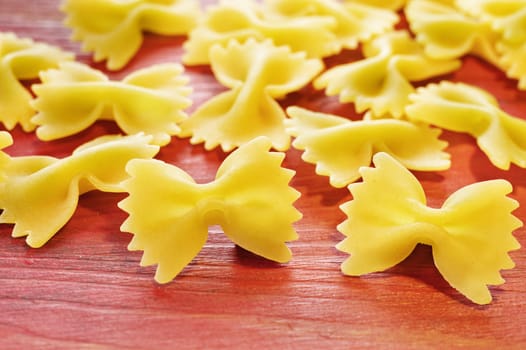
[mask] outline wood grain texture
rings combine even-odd
[[[506,284],[491,289],[495,301],[486,306],[475,306],[448,285],[436,270],[428,247],[419,246],[407,260],[388,271],[357,278],[342,276],[339,266],[346,256],[333,247],[343,238],[335,226],[346,218],[338,206],[351,198],[347,190],[330,188],[327,177],[316,176],[313,166],[303,162],[298,151],[290,149],[283,164],[297,172],[291,184],[303,194],[296,204],[305,217],[296,224],[300,239],[290,244],[294,256],[291,262],[283,265],[272,263],[236,247],[216,227],[212,227],[208,243],[194,261],[171,284],[159,285],[153,281],[154,268],[139,267],[140,253],[126,251],[131,235],[118,230],[126,215],[115,206],[126,195],[92,192],[82,196],[76,213],[67,225],[42,249],[30,249],[23,240],[10,238],[12,225],[0,225],[0,349],[245,349],[257,347],[264,349],[426,349],[430,348],[503,349],[526,349],[526,249],[510,253],[517,267],[503,272]],[[443,137],[451,143],[448,150],[452,155],[452,168],[444,172],[417,174],[425,189],[431,206],[439,206],[453,191],[471,182],[504,177],[515,185],[512,196],[523,204],[514,214],[526,222],[526,170],[514,166],[508,171],[501,171],[492,166],[470,136],[446,132]],[[101,69],[104,65],[92,63],[89,55],[80,53],[78,44],[69,41],[69,31],[62,26],[58,0],[41,0],[29,3],[17,0],[0,0],[0,29],[47,42],[79,53],[78,59]],[[508,113],[526,118],[526,92],[519,92],[503,73],[472,57],[467,57],[461,70],[445,78],[479,85],[493,93]],[[191,146],[187,139],[174,139],[157,157],[187,170],[199,183],[211,180],[225,155],[219,150],[207,152],[200,146]],[[119,132],[112,122],[100,122],[77,136],[45,143],[17,127],[12,133],[16,144],[6,150],[10,155],[43,154],[65,156],[80,144],[100,134]],[[183,37],[167,38],[148,34],[141,51],[125,69],[110,76],[118,78],[138,68],[158,62],[180,61]],[[355,118],[352,105],[343,105],[308,87],[282,101],[283,107],[292,104]],[[187,72],[194,88],[192,110],[222,89],[206,67],[188,67]],[[359,58],[356,52],[346,52],[327,60],[328,66]],[[526,246],[525,229],[514,232],[521,244]]]

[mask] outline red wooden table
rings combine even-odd
[[[429,247],[419,246],[407,260],[386,272],[355,278],[343,276],[339,268],[346,256],[333,247],[344,238],[335,227],[346,218],[338,206],[351,199],[347,189],[332,189],[326,177],[317,176],[312,165],[302,162],[299,151],[290,149],[283,164],[297,172],[291,184],[303,194],[295,204],[305,217],[295,225],[300,239],[289,244],[293,252],[293,261],[283,265],[272,263],[234,246],[217,227],[212,227],[208,242],[200,254],[171,284],[159,285],[153,281],[154,267],[140,268],[140,252],[130,252],[125,249],[132,236],[118,229],[127,215],[115,206],[126,195],[92,192],[82,196],[73,219],[41,249],[28,248],[23,239],[10,238],[12,225],[0,225],[0,349],[218,349],[223,348],[322,349],[423,349],[427,348],[526,349],[526,249],[511,252],[517,268],[504,271],[505,285],[491,288],[494,299],[488,306],[477,306],[451,288],[435,269]],[[526,170],[514,166],[508,171],[501,171],[492,166],[470,136],[445,131],[442,137],[450,142],[448,150],[452,155],[452,168],[444,173],[416,173],[425,188],[430,206],[439,206],[453,191],[472,182],[496,178],[508,179],[515,186],[512,196],[523,204],[514,214],[526,222]],[[62,26],[63,15],[58,11],[59,0],[42,0],[31,2],[0,0],[0,29],[47,42],[78,53],[79,60],[103,70],[103,64],[93,64],[90,55],[80,53],[79,44],[69,41],[69,30]],[[515,82],[508,80],[503,73],[472,57],[466,57],[462,69],[445,78],[480,85],[497,97],[503,109],[513,115],[526,118],[526,92],[518,92]],[[192,146],[187,139],[176,139],[160,151],[159,158],[183,168],[199,182],[211,181],[225,155],[221,150],[207,151],[201,146]],[[52,142],[40,142],[33,133],[24,133],[18,126],[12,133],[16,144],[5,151],[12,155],[47,154],[60,157],[67,155],[78,145],[98,135],[120,131],[112,122],[99,122],[81,134]],[[160,62],[181,60],[183,38],[148,35],[140,52],[124,70],[110,75],[119,78],[138,68]],[[355,117],[352,104],[342,105],[309,87],[282,100],[283,106],[294,104],[331,113]],[[187,67],[187,73],[194,87],[192,111],[204,101],[223,89],[205,67]],[[347,52],[328,60],[328,64],[343,63],[357,55]],[[526,245],[525,228],[514,232],[521,245]]]

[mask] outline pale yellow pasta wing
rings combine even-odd
[[[229,151],[259,136],[265,136],[270,139],[274,148],[278,150],[287,150],[290,145],[290,137],[286,132],[284,124],[285,113],[275,98],[280,98],[308,84],[310,80],[322,70],[323,64],[319,59],[307,59],[303,53],[292,53],[288,47],[276,47],[269,41],[259,42],[249,40],[242,44],[232,40],[227,47],[215,46],[211,51],[211,60],[213,72],[219,81],[232,89],[216,96],[205,102],[186,120],[180,124],[181,129],[180,136],[185,137],[191,136],[192,144],[204,142],[207,150],[220,145],[224,151]]]
[[[505,180],[494,180],[477,183],[462,188],[450,196],[441,208],[437,209],[427,207],[422,189],[417,180],[410,172],[385,153],[378,153],[374,159],[375,168],[365,168],[361,170],[364,182],[348,186],[354,199],[342,205],[342,209],[349,218],[337,227],[347,237],[336,246],[351,256],[341,265],[344,274],[357,275],[388,269],[406,258],[418,243],[431,245],[435,264],[446,281],[461,293],[477,304],[491,303],[491,295],[487,286],[504,283],[499,270],[513,268],[514,264],[507,253],[520,247],[512,232],[523,225],[512,213],[519,204],[507,196],[512,190],[511,184]]]
[[[172,280],[199,252],[205,243],[208,236],[208,222],[202,218],[203,213],[199,206],[204,197],[200,186],[187,174],[178,168],[158,160],[132,160],[126,168],[131,177],[123,184],[129,196],[119,203],[119,207],[130,215],[121,226],[121,231],[133,233],[133,238],[128,246],[129,251],[142,250],[141,266],[157,265],[155,280],[160,283],[166,283]]]
[[[296,138],[293,143],[294,147],[304,151],[301,159],[316,165],[316,173],[330,177],[330,184],[335,187],[343,187],[361,178],[359,171],[360,167],[369,165],[374,154],[380,152],[388,153],[410,169],[423,171],[444,170],[450,167],[449,155],[442,151],[448,143],[438,139],[440,130],[422,126],[418,126],[406,121],[389,119],[356,121],[352,122],[347,120],[336,125],[337,116],[314,112],[296,107],[288,107],[287,112],[291,118],[288,123],[296,132]],[[309,127],[314,119],[318,120],[319,128]],[[306,120],[308,125],[301,126]]]
[[[497,32],[501,32],[505,41],[516,44],[524,44],[526,41],[526,1],[522,0],[516,0],[509,3],[507,9],[505,9],[505,5],[500,2],[493,1],[492,7],[497,7],[497,12],[505,18],[493,20],[493,27]]]
[[[94,52],[94,61],[107,60],[107,69],[116,70],[123,68],[140,48],[143,38],[142,32],[146,31],[164,35],[182,35],[188,33],[196,24],[200,11],[198,2],[191,0],[168,0],[164,1],[150,0],[121,1],[117,0],[95,0],[91,1],[79,0],[64,0],[60,9],[67,15],[65,24],[73,30],[72,39],[83,42],[83,51]]]
[[[377,7],[370,6],[354,2],[342,2],[331,0],[265,0],[264,3],[271,11],[282,17],[285,22],[291,18],[307,18],[326,17],[334,20],[336,24],[333,30],[337,41],[341,44],[342,48],[351,49],[355,49],[359,43],[369,40],[372,36],[384,33],[393,29],[394,25],[399,19],[397,15],[392,11]]]
[[[4,186],[3,185],[7,179],[8,175],[6,172],[7,167],[11,159],[9,155],[2,151],[3,149],[12,145],[13,143],[13,139],[10,133],[6,131],[0,131],[0,186]]]
[[[443,225],[444,235],[431,238],[435,264],[440,272],[449,284],[477,304],[487,304],[493,299],[486,285],[499,285],[505,283],[500,274],[500,269],[512,269],[515,265],[507,253],[520,248],[519,244],[512,234],[514,230],[522,226],[522,222],[510,213],[518,207],[517,201],[505,196],[512,192],[512,185],[505,180],[493,180],[473,184],[460,189],[449,197],[440,210],[440,218],[435,225]]]
[[[206,240],[208,225],[219,224],[234,243],[256,254],[278,262],[287,262],[291,257],[291,252],[285,243],[298,238],[292,224],[301,218],[301,214],[292,205],[300,193],[287,185],[295,172],[280,167],[285,154],[269,151],[271,144],[268,139],[260,137],[238,148],[228,156],[218,170],[215,181],[199,185],[187,174],[179,168],[156,160],[148,161],[137,160],[131,161],[128,167],[131,177],[124,185],[130,195],[118,205],[130,215],[120,229],[133,233],[134,237],[129,246],[130,250],[144,250],[141,265],[158,264],[155,280],[161,283],[169,282],[196,256]]]
[[[49,70],[42,74],[42,83],[34,86],[34,91],[37,97],[33,102],[33,107],[39,112],[31,119],[37,126],[37,136],[43,140],[51,140],[72,135],[86,129],[98,120],[114,120],[125,133],[132,134],[142,132],[153,136],[153,143],[164,145],[170,142],[171,136],[179,132],[178,123],[187,118],[184,110],[192,103],[188,97],[190,90],[187,86],[187,79],[182,76],[183,68],[178,64],[157,64],[132,73],[121,81],[111,81],[101,72],[79,63],[62,64],[58,70]]]
[[[362,168],[360,172],[364,181],[348,185],[354,199],[341,205],[342,210],[348,218],[338,225],[338,230],[347,237],[337,245],[338,249],[351,255],[343,263],[341,267],[343,274],[357,276],[387,269],[397,264],[406,258],[412,251],[418,242],[418,227],[416,223],[417,214],[420,208],[426,208],[426,199],[422,188],[416,178],[399,163],[385,153],[378,153],[373,157],[374,168]]]
[[[238,1],[224,0],[217,5],[208,7],[203,19],[196,28],[189,33],[188,39],[184,44],[185,53],[182,59],[185,64],[189,65],[210,64],[209,49],[216,44],[225,46],[231,39],[243,42],[250,38],[262,41],[270,38],[277,46],[288,46],[294,51],[305,51],[309,57],[317,58],[329,56],[339,52],[341,47],[332,31],[336,24],[333,19],[324,17],[298,18],[291,18],[285,21],[281,18],[275,19],[268,15],[262,5],[251,0]]]
[[[439,84],[432,84],[418,89],[416,93],[411,96],[412,103],[405,109],[409,119],[435,125],[448,130],[459,132],[468,133],[477,139],[477,144],[495,166],[504,170],[509,169],[511,162],[521,167],[526,167],[526,141],[524,137],[526,133],[526,121],[509,115],[500,109],[495,98],[487,92],[477,87],[462,83],[455,83],[444,81]]]
[[[496,43],[498,36],[488,24],[462,13],[454,4],[446,2],[433,0],[410,0],[404,10],[410,26],[416,36],[416,40],[424,46],[426,54],[435,59],[452,59],[461,57],[467,54],[475,54],[498,67],[499,55],[496,49]]]
[[[363,45],[365,59],[346,64],[338,65],[330,69],[314,80],[314,86],[318,89],[325,89],[328,96],[339,95],[340,102],[354,102],[356,111],[360,113],[370,109],[372,118],[382,117],[387,114],[397,118],[403,117],[405,107],[409,102],[408,97],[414,90],[411,81],[420,81],[456,70],[460,65],[459,60],[433,60],[425,55],[422,48],[412,39],[406,31],[398,31],[382,35]]]
[[[226,235],[234,242],[241,247],[273,261],[286,262],[291,259],[291,252],[284,243],[297,239],[297,235],[292,224],[302,218],[302,214],[292,205],[300,196],[299,192],[288,185],[295,172],[281,167],[285,154],[280,152],[269,152],[271,145],[269,139],[258,137],[230,155],[223,163],[218,170],[216,178],[217,193],[224,199],[226,207],[224,220],[221,224]]]
[[[36,42],[28,38],[20,38],[12,33],[0,33],[0,120],[7,129],[11,130],[19,123],[25,131],[30,131],[34,130],[35,126],[30,120],[35,113],[34,109],[31,106],[32,94],[22,85],[21,81],[26,80],[37,79],[40,72],[50,68],[57,67],[60,62],[72,60],[74,55],[53,46],[42,43]]]
[[[501,65],[506,72],[506,74],[509,78],[518,80],[518,88],[521,90],[526,90],[526,41],[520,44],[515,44],[507,43],[503,42],[499,43],[498,48],[501,53],[500,62]]]
[[[37,248],[43,245],[66,224],[75,211],[79,197],[82,193],[96,189],[107,192],[125,192],[120,183],[126,178],[125,165],[129,160],[137,158],[152,158],[158,151],[160,147],[150,145],[151,137],[136,135],[125,137],[104,137],[80,148],[69,157],[59,159],[41,156],[30,156],[13,158],[5,165],[5,179],[0,188],[0,207],[3,211],[0,217],[0,223],[14,223],[13,237],[27,236],[26,241],[29,246]]]

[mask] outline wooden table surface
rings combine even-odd
[[[247,349],[252,347],[275,349],[421,349],[432,348],[501,349],[526,349],[526,249],[510,253],[517,266],[503,272],[506,284],[491,288],[494,301],[487,306],[476,306],[449,286],[434,267],[429,246],[419,246],[407,260],[390,270],[358,278],[343,276],[339,267],[346,255],[336,250],[335,245],[344,238],[335,227],[346,218],[338,206],[352,198],[347,189],[332,189],[326,177],[317,176],[312,165],[302,162],[299,151],[292,149],[287,152],[284,165],[297,171],[291,185],[303,194],[295,204],[305,217],[295,225],[300,239],[290,243],[294,260],[284,265],[272,263],[234,246],[217,227],[211,227],[208,242],[196,259],[171,283],[159,286],[153,279],[154,267],[139,267],[141,252],[129,252],[126,247],[132,236],[118,229],[127,215],[115,206],[126,195],[91,192],[81,197],[78,208],[69,223],[42,249],[30,249],[22,239],[11,239],[12,225],[0,225],[0,349]],[[416,174],[425,188],[430,206],[439,206],[453,191],[472,182],[496,178],[508,179],[515,186],[512,196],[523,204],[514,214],[526,222],[526,170],[513,166],[508,172],[495,169],[468,135],[445,132],[442,137],[450,142],[448,150],[452,155],[452,168],[444,172]],[[18,0],[0,0],[0,29],[47,42],[78,53],[78,59],[103,70],[103,64],[93,64],[90,55],[80,53],[79,44],[69,41],[69,30],[62,26],[63,15],[58,10],[59,0],[22,1]],[[494,94],[508,113],[526,118],[526,92],[518,92],[515,82],[508,80],[503,73],[472,57],[466,57],[461,69],[445,78],[479,85]],[[47,154],[59,157],[67,155],[77,146],[103,133],[119,133],[112,122],[99,122],[81,134],[52,142],[40,142],[33,133],[25,133],[18,127],[11,132],[16,143],[5,151],[11,155]],[[187,170],[198,182],[211,181],[225,154],[219,150],[207,151],[201,146],[192,146],[187,139],[174,139],[157,157]],[[134,70],[154,63],[180,60],[184,38],[148,35],[139,53],[125,69],[110,76],[117,79]],[[328,98],[321,92],[308,87],[280,102],[285,106],[293,104],[355,118],[352,104],[340,105],[336,98]],[[187,73],[194,87],[192,111],[204,101],[224,89],[215,81],[208,67],[187,67]],[[358,58],[357,53],[347,52],[326,61],[330,65]],[[521,244],[526,246],[525,229],[521,228],[514,233]]]

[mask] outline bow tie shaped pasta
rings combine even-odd
[[[433,84],[417,89],[416,93],[411,95],[411,104],[407,106],[406,111],[407,115],[410,120],[428,123],[451,131],[468,133],[477,139],[477,144],[495,166],[501,169],[508,170],[511,162],[522,168],[526,168],[526,141],[524,137],[526,133],[526,121],[509,115],[499,108],[498,103],[494,97],[485,91],[477,87],[462,83],[455,83],[444,81],[439,84]]]
[[[83,43],[83,50],[89,52],[94,51],[94,60],[98,62],[107,59],[107,70],[117,70],[122,68],[127,64],[140,48],[143,39],[142,32],[146,31],[163,35],[185,35],[196,25],[200,12],[198,0],[134,0],[130,1],[112,0],[65,0],[62,5],[61,10],[67,14],[65,24],[73,30],[72,38]]]
[[[457,6],[479,19],[483,22],[491,26],[494,31],[500,35],[497,45],[497,49],[501,56],[499,62],[501,69],[505,70],[508,77],[514,79],[519,79],[518,88],[521,90],[526,90],[526,0],[505,1],[497,0],[464,0],[462,1],[456,1]]]
[[[194,144],[205,142],[204,146],[208,151],[219,145],[225,152],[233,149],[259,136],[269,137],[273,147],[278,150],[287,150],[290,145],[290,137],[286,132],[284,124],[285,112],[275,99],[284,97],[288,93],[298,90],[310,82],[324,67],[320,59],[307,59],[304,53],[294,53],[286,46],[277,47],[269,40],[260,43],[250,39],[243,44],[233,40],[225,48],[217,45],[212,48],[210,54],[211,65],[215,76],[223,85],[232,89],[212,98],[199,107],[189,118],[180,124],[181,130],[179,136],[184,137],[192,136],[190,142]]]
[[[509,78],[518,80],[518,90],[526,90],[526,41],[521,44],[515,44],[504,42],[499,42],[498,48],[502,53],[500,62],[502,66],[505,70],[506,74]]]
[[[210,64],[209,55],[210,48],[216,44],[225,45],[232,40],[243,42],[250,38],[262,41],[269,38],[278,46],[287,45],[294,51],[305,51],[309,57],[319,58],[329,56],[337,53],[341,50],[341,46],[337,41],[332,29],[336,26],[334,19],[327,17],[290,18],[286,20],[282,18],[272,19],[268,14],[269,10],[251,0],[235,1],[222,0],[218,5],[210,6],[203,19],[196,28],[189,33],[189,38],[183,45],[185,51],[182,60],[186,65]]]
[[[128,134],[143,132],[154,137],[152,142],[161,146],[169,143],[172,135],[179,133],[178,123],[187,117],[183,110],[192,104],[188,97],[191,91],[187,84],[187,79],[181,75],[183,68],[180,64],[158,64],[133,72],[120,82],[110,80],[101,72],[79,63],[68,62],[60,65],[59,69],[49,70],[41,73],[42,83],[34,85],[33,89],[37,97],[33,102],[33,106],[38,112],[31,121],[39,126],[36,131],[38,137],[43,140],[51,140],[75,134],[89,127],[98,119],[114,120],[122,130]]]
[[[496,48],[497,35],[492,30],[491,26],[461,12],[452,4],[430,0],[410,0],[405,9],[405,13],[411,28],[416,36],[416,40],[424,46],[426,54],[435,59],[452,59],[461,57],[467,54],[474,54],[484,59],[488,62],[498,67],[500,58]]]
[[[20,38],[12,33],[0,33],[0,120],[9,131],[14,128],[16,124],[20,123],[24,131],[34,131],[35,125],[29,121],[35,112],[31,105],[32,95],[18,80],[28,80],[38,78],[39,71],[57,67],[60,62],[72,60],[75,55],[63,51],[58,48],[42,43],[38,43],[26,38]]]
[[[89,191],[96,190],[107,192],[123,192],[122,181],[128,177],[124,167],[129,160],[137,158],[152,158],[159,150],[158,146],[150,145],[151,137],[142,135],[126,136],[104,136],[87,143],[78,148],[68,157],[62,159],[46,156],[28,156],[11,158],[2,151],[0,186],[0,208],[4,210],[0,216],[0,223],[14,223],[13,237],[27,236],[26,241],[29,246],[37,248],[42,246],[67,223],[75,211],[80,195]],[[6,132],[0,132],[0,146],[5,147],[12,143],[12,137]]]
[[[517,43],[524,43],[526,40],[526,0],[514,0],[510,1],[494,0],[456,0],[455,3],[459,8],[484,22],[489,23],[495,31],[501,33],[504,40]]]
[[[301,218],[301,213],[291,205],[299,197],[299,193],[288,185],[295,171],[281,168],[284,153],[270,152],[271,143],[267,138],[259,137],[235,150],[224,161],[217,172],[215,181],[198,185],[189,175],[179,168],[157,160],[132,160],[126,168],[131,177],[122,184],[130,195],[118,204],[129,216],[121,227],[122,231],[131,232],[134,236],[128,247],[129,250],[144,250],[140,266],[158,264],[155,279],[159,283],[169,282],[197,255],[207,239],[209,225],[218,224],[232,241],[243,248],[273,261],[286,262],[291,258],[291,252],[284,243],[298,238],[292,224]]]
[[[318,89],[326,89],[326,94],[330,96],[339,94],[340,102],[354,102],[357,113],[369,110],[368,118],[378,118],[387,115],[397,118],[401,118],[404,112],[404,108],[409,101],[407,96],[414,91],[411,81],[420,81],[456,70],[462,63],[458,60],[440,60],[432,59],[426,56],[421,46],[410,37],[408,31],[395,31],[380,36],[364,44],[363,49],[365,59],[347,64],[338,65],[326,71],[314,81],[314,87]]]
[[[411,169],[425,171],[444,170],[450,167],[449,154],[442,152],[448,142],[438,140],[441,130],[424,126],[418,126],[410,122],[392,119],[352,121],[337,116],[309,111],[298,107],[288,107],[287,112],[291,118],[287,120],[287,131],[296,138],[293,142],[293,146],[298,149],[303,150],[302,159],[309,163],[316,164],[316,174],[330,176],[330,184],[335,187],[344,187],[360,178],[359,168],[370,165],[374,153],[385,152],[393,156],[405,166]]]
[[[391,30],[399,18],[393,11],[354,2],[347,2],[343,3],[335,0],[266,0],[265,3],[269,8],[270,12],[282,16],[285,21],[297,18],[327,17],[336,20],[336,25],[333,31],[342,48],[349,49],[355,49],[359,43],[369,40],[373,36],[378,35]]]
[[[431,245],[435,265],[448,283],[469,299],[478,304],[488,304],[492,298],[487,285],[498,285],[504,283],[499,270],[513,268],[514,264],[507,252],[521,247],[511,232],[522,226],[522,222],[510,213],[519,206],[516,201],[506,196],[513,190],[511,184],[503,179],[476,183],[465,187],[452,194],[439,209],[427,207],[424,191],[417,179],[402,165],[385,153],[377,153],[373,160],[375,168],[361,168],[363,182],[349,185],[353,199],[340,207],[349,218],[337,227],[346,237],[336,248],[351,255],[341,265],[344,274],[356,276],[387,269],[397,264],[409,256],[417,244]]]

